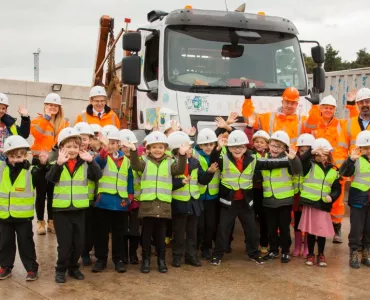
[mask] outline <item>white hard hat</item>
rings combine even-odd
[[[104,87],[100,86],[93,86],[95,87],[91,88],[90,92],[89,97],[90,98],[97,96],[103,96],[107,97],[106,91]]]
[[[100,133],[102,130],[102,126],[101,126],[98,124],[90,124],[90,128],[91,127],[93,132],[96,133]]]
[[[170,129],[172,128],[172,122],[176,122],[174,123],[179,127],[180,127],[180,123],[177,121],[170,120],[166,122],[164,126],[164,132],[165,132]]]
[[[59,134],[58,137],[58,146],[60,146],[61,142],[62,142],[68,138],[73,137],[80,137],[80,134],[75,128],[71,127],[67,127],[63,129],[62,129]]]
[[[152,144],[158,143],[162,143],[168,145],[168,140],[165,134],[159,131],[154,131],[147,135],[146,138],[146,146],[148,146]]]
[[[314,136],[310,134],[304,133],[305,134],[301,134],[298,138],[296,146],[300,147],[301,146],[310,146],[310,148],[315,140],[315,138]]]
[[[94,131],[93,130],[89,124],[85,122],[80,122],[76,124],[75,124],[74,128],[81,134],[90,135],[94,135]]]
[[[3,104],[9,106],[9,101],[7,95],[3,94],[5,93],[0,93],[0,104]]]
[[[315,140],[312,145],[312,150],[315,150],[319,148],[322,148],[327,151],[333,151],[333,148],[328,140],[324,138],[319,138]]]
[[[370,146],[370,131],[366,130],[364,130],[359,133],[356,138],[356,145],[357,147],[361,147]]]
[[[320,101],[320,105],[330,105],[336,107],[337,107],[337,102],[335,98],[331,95],[329,95],[325,97]]]
[[[101,131],[102,135],[108,138],[109,139],[121,141],[120,134],[119,130],[116,126],[112,125],[107,125],[103,127]]]
[[[120,137],[121,141],[126,141],[132,143],[137,143],[138,141],[135,135],[131,130],[127,129],[124,129],[120,131]]]
[[[288,147],[290,146],[290,139],[288,134],[284,131],[276,131],[271,135],[270,140],[274,140],[279,141],[283,143]]]
[[[356,98],[356,102],[361,101],[366,99],[370,99],[370,89],[368,88],[361,88],[361,89],[357,91]]]
[[[44,104],[53,104],[61,106],[62,104],[61,98],[58,94],[54,93],[51,93],[47,95],[44,101]]]
[[[227,146],[236,146],[249,144],[249,141],[247,135],[241,130],[235,130],[231,132],[228,137],[228,141]]]
[[[10,151],[13,150],[23,148],[30,148],[30,146],[26,139],[18,135],[12,135],[5,139],[3,150],[4,155],[5,154]]]
[[[171,150],[180,148],[182,144],[188,144],[192,145],[193,143],[188,135],[184,132],[180,131],[178,131],[171,133],[167,138],[169,146]]]
[[[201,130],[200,131],[197,136],[197,143],[198,145],[210,143],[219,141],[214,131],[208,128],[205,128]]]
[[[270,139],[270,135],[265,131],[263,130],[259,130],[257,131],[253,134],[252,138],[253,142],[256,138],[265,138],[263,139],[269,140]]]

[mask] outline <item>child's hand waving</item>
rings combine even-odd
[[[217,162],[213,162],[215,163],[212,163],[208,169],[208,172],[211,173],[216,173],[214,172],[218,171],[218,166]]]
[[[92,162],[93,158],[91,154],[89,152],[85,151],[80,151],[79,154],[80,158],[85,161],[88,162]]]
[[[326,202],[328,203],[332,203],[332,200],[331,196],[327,195],[326,198]]]
[[[41,165],[45,165],[47,163],[49,156],[48,152],[44,151],[40,153],[39,156],[39,160]]]
[[[124,140],[122,141],[121,142],[122,146],[123,146],[130,149],[132,151],[136,151],[136,147],[135,144]]]
[[[60,167],[61,166],[67,162],[68,160],[68,152],[65,148],[59,150],[59,154],[58,156],[57,163]]]
[[[182,181],[182,182],[184,185],[189,184],[191,180],[191,176],[189,176],[185,177]]]
[[[352,150],[350,157],[350,158],[352,161],[356,161],[361,155],[359,147],[356,147],[356,148]]]
[[[179,149],[179,154],[181,155],[185,155],[187,152],[191,147],[192,146],[188,143],[181,145]]]
[[[289,152],[285,152],[286,156],[287,154],[288,159],[292,160],[295,159],[297,151],[296,150],[294,146],[293,148],[292,144],[289,148]]]

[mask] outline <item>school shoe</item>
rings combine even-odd
[[[359,264],[357,249],[351,249],[350,252],[349,266],[352,268],[359,269],[360,267],[360,262]]]
[[[55,229],[53,220],[49,220],[47,224],[47,232],[54,233],[55,235]]]
[[[102,260],[97,260],[93,268],[92,267],[92,272],[94,273],[98,273],[104,271],[102,270],[106,269],[106,262]]]
[[[130,264],[135,265],[139,264],[139,260],[137,255],[132,255],[134,256],[130,256]]]
[[[368,267],[370,267],[370,249],[368,248],[364,248],[362,252],[362,256],[361,263],[367,266]]]
[[[149,273],[150,271],[150,258],[143,258],[142,260],[142,264],[140,270],[143,273]]]
[[[317,258],[317,265],[321,267],[327,267],[327,264],[325,256],[322,254],[320,255],[318,255]]]
[[[290,254],[287,253],[283,253],[281,259],[281,263],[289,263],[291,260]]]
[[[313,266],[315,263],[315,256],[313,255],[308,255],[306,260],[305,264],[309,266]]]
[[[301,252],[302,244],[302,232],[299,231],[294,233],[295,235],[295,247],[292,253],[292,256],[295,257],[299,256]]]
[[[263,258],[259,255],[255,255],[251,257],[250,256],[250,260],[254,262],[258,265],[260,265],[264,264]]]
[[[196,267],[200,267],[201,265],[201,263],[197,257],[185,257],[185,264],[190,265]]]
[[[173,256],[172,266],[176,268],[179,268],[181,265],[181,257],[179,256]]]
[[[211,260],[210,264],[215,266],[219,266],[221,263],[221,259],[216,257],[212,257]]]
[[[58,283],[65,283],[66,281],[66,277],[65,272],[56,272],[55,278],[55,282]]]
[[[84,266],[90,266],[92,263],[90,256],[90,255],[86,256],[81,256],[82,262]]]
[[[0,280],[3,280],[12,276],[12,269],[8,267],[2,267],[4,268],[0,268]]]
[[[268,261],[268,260],[272,260],[279,257],[279,253],[274,251],[270,251],[267,255],[263,256],[263,260]]]
[[[125,273],[126,271],[124,264],[124,262],[122,261],[117,261],[119,262],[115,263],[115,270],[119,273]]]
[[[130,263],[134,265],[135,265],[139,264],[139,260],[137,255],[137,251],[139,244],[140,237],[132,237],[132,235],[129,239],[129,243],[130,243],[129,247]]]
[[[333,227],[334,227],[335,234],[333,238],[333,243],[342,243],[343,241],[342,242],[341,229],[341,223],[333,223]]]
[[[70,269],[72,270],[68,270],[68,275],[73,278],[77,280],[84,280],[85,278],[85,277],[82,272],[78,269]]]
[[[206,260],[210,260],[211,258],[211,251],[208,249],[203,249],[202,252],[201,257]]]
[[[166,264],[165,259],[162,258],[158,258],[157,261],[158,267],[158,271],[161,273],[167,273],[168,271],[168,269]]]
[[[36,231],[38,235],[44,235],[46,234],[45,221],[37,221],[37,231]]]
[[[29,271],[27,272],[26,281],[34,281],[38,279],[38,272]]]

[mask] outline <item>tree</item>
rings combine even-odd
[[[356,54],[357,54],[357,58],[356,59],[353,63],[353,67],[356,68],[360,68],[369,67],[370,65],[370,52],[369,54],[366,50],[366,48],[362,48],[364,49],[360,49]]]
[[[333,49],[333,48],[330,43],[326,46],[325,55],[325,62],[324,67],[326,72],[341,70],[342,65],[342,61],[341,57],[338,56],[339,52],[339,51]]]
[[[310,74],[314,73],[313,72],[313,69],[316,65],[311,56],[307,56],[307,55],[303,53],[304,61],[307,73]]]

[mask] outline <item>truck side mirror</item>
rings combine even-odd
[[[141,36],[140,32],[128,32],[123,35],[122,40],[123,50],[127,51],[136,52],[140,51],[141,49]]]
[[[316,64],[323,64],[325,61],[325,51],[323,47],[321,46],[316,46],[311,48],[311,55],[313,59]]]
[[[125,57],[122,59],[121,70],[121,75],[122,83],[125,84],[132,85],[136,85],[134,86],[140,85],[141,81],[141,58],[138,56],[127,56],[129,57]]]
[[[313,87],[319,90],[319,93],[323,93],[325,90],[325,72],[323,68],[321,67],[315,67],[313,70]]]

